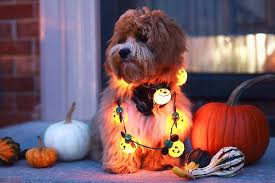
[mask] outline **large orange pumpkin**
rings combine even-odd
[[[267,149],[269,142],[269,127],[268,122],[263,112],[254,106],[250,105],[237,105],[238,99],[242,92],[249,87],[259,82],[270,80],[274,80],[275,76],[273,75],[264,75],[245,81],[232,92],[226,104],[217,102],[209,103],[201,107],[194,115],[194,123],[191,132],[191,143],[193,148],[200,148],[208,151],[213,155],[217,153],[222,148],[228,146],[234,146],[240,149],[246,155],[246,163],[249,164],[254,162],[261,158]]]

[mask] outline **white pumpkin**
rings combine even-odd
[[[57,150],[58,154],[58,159],[62,161],[70,161],[79,160],[85,157],[87,154],[89,150],[90,144],[90,130],[88,126],[88,125],[83,122],[70,119],[75,108],[75,103],[73,103],[68,113],[67,112],[66,120],[64,121],[59,122],[49,126],[45,132],[44,141],[45,146],[48,147],[54,148]]]

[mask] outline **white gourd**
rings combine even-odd
[[[65,121],[62,121],[49,126],[46,131],[45,134],[44,139],[44,143],[46,147],[51,147],[56,149],[58,153],[58,159],[62,161],[71,161],[83,159],[87,154],[89,150],[90,144],[90,130],[88,126],[88,125],[83,122],[71,119],[73,111],[75,110],[75,103],[73,103],[70,109],[67,114],[66,119]]]
[[[222,176],[229,177],[233,176],[244,166],[245,162],[245,157],[244,155],[238,148],[234,147],[224,147],[218,152],[216,154],[211,160],[210,164],[206,167],[202,168],[191,169],[187,171],[187,177],[195,179],[198,178],[206,177],[211,176]]]

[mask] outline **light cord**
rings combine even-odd
[[[131,139],[131,143],[132,142],[140,146],[150,149],[156,150],[160,150],[163,148],[159,147],[151,147],[140,143]],[[122,113],[124,111],[120,111],[122,112],[119,112],[119,119],[121,124],[122,122],[125,134],[127,134],[127,130],[125,124],[125,122],[123,118]],[[173,121],[173,123],[170,130],[170,138],[171,138],[174,126],[175,126],[175,124],[178,119],[179,118],[175,118],[174,115],[172,115]],[[174,112],[173,114],[176,114],[177,113],[176,108],[176,92],[174,92],[174,101],[173,106]],[[118,99],[117,104],[120,109],[124,109],[121,106],[121,101],[122,100]]]
[[[170,138],[172,135],[173,128],[175,124],[178,119],[174,118],[172,114],[173,122],[173,123],[170,130]],[[176,108],[176,92],[174,92],[174,102],[173,106],[174,112],[173,114],[177,113]]]

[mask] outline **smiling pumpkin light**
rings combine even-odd
[[[120,112],[123,117],[124,122],[126,123],[128,120],[128,115],[127,113],[123,113],[123,108],[121,107],[122,108],[115,107],[113,111],[113,120],[115,124],[120,124],[121,122]],[[122,111],[119,111],[120,110]]]
[[[120,148],[123,153],[128,153],[126,154],[134,153],[138,147],[137,144],[141,144],[141,141],[137,139],[131,135],[130,134],[126,134],[123,132],[121,132],[121,135],[122,137],[119,144]]]
[[[182,142],[178,140],[178,141],[173,142],[173,144],[171,148],[169,148],[168,154],[173,157],[179,157],[183,154],[185,147],[184,149],[184,145],[183,142]]]
[[[182,143],[179,139],[179,136],[175,134],[170,136],[170,140],[166,140],[164,144],[165,144],[165,148],[164,146],[161,150],[161,153],[164,155],[168,154],[173,157],[180,157],[183,153],[185,149],[184,146],[183,141]]]
[[[179,70],[177,74],[177,78],[178,80],[177,85],[180,86],[186,83],[187,79],[187,74],[186,70],[182,68],[182,69]]]
[[[166,104],[170,101],[172,96],[171,97],[171,93],[169,89],[165,88],[161,88],[157,90],[156,91],[153,96],[153,99],[156,104],[162,105]]]
[[[126,154],[134,153],[137,147],[134,143],[126,143],[125,139],[123,137],[120,142],[120,148],[123,153],[128,153]]]
[[[179,110],[173,115],[176,115],[177,120],[175,122],[175,127],[173,132],[177,134],[179,134],[184,133],[184,132],[188,127],[191,124],[188,124],[188,120],[187,120],[188,118],[185,113]],[[176,116],[171,115],[170,115],[168,116],[167,117],[167,133],[169,133],[169,131],[174,122],[174,117]]]

